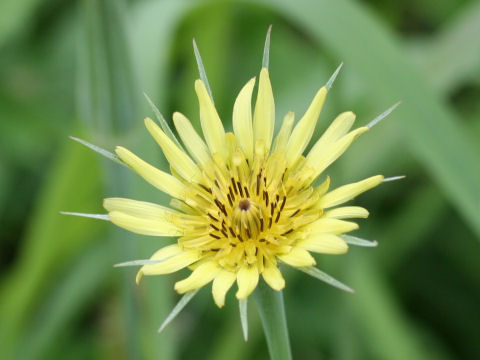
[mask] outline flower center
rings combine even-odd
[[[238,206],[241,210],[246,211],[248,211],[250,208],[250,203],[249,199],[242,199],[241,201],[240,199]]]

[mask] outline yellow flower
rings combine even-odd
[[[202,80],[196,80],[195,87],[200,109],[200,120],[205,142],[185,116],[177,112],[172,115],[175,126],[188,154],[171,134],[166,134],[151,118],[144,119],[147,129],[161,148],[170,164],[171,174],[158,169],[142,160],[127,149],[118,146],[115,151],[120,160],[158,189],[172,197],[170,207],[123,198],[108,198],[103,202],[110,221],[120,227],[139,234],[162,237],[179,237],[174,244],[162,246],[140,269],[137,276],[137,282],[145,275],[156,275],[172,273],[189,266],[192,271],[189,276],[175,284],[175,291],[184,293],[200,288],[212,282],[213,299],[220,308],[224,305],[226,294],[236,281],[238,288],[235,296],[240,300],[246,299],[255,289],[261,276],[272,289],[281,290],[286,284],[279,267],[281,263],[305,270],[316,264],[311,253],[342,254],[349,250],[343,235],[358,228],[357,224],[346,219],[368,217],[368,210],[357,206],[340,206],[363,192],[380,184],[385,177],[378,175],[330,190],[330,179],[325,177],[318,187],[314,185],[328,167],[362,134],[369,130],[369,125],[351,130],[356,116],[351,112],[341,112],[308,152],[304,152],[311,139],[328,91],[326,86],[319,89],[302,118],[294,125],[294,113],[288,113],[284,118],[278,134],[274,137],[275,119],[275,107],[268,69],[264,67],[260,73],[256,102],[252,113],[252,95],[256,80],[252,79],[241,89],[233,108],[233,132],[226,132],[205,84]]]

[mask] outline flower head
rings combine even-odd
[[[370,127],[360,127],[351,131],[356,115],[351,112],[340,113],[308,153],[304,153],[310,141],[328,91],[326,86],[320,88],[302,118],[294,126],[294,114],[290,112],[284,118],[278,134],[274,137],[275,107],[268,69],[263,67],[260,73],[256,103],[252,114],[251,102],[256,79],[252,79],[241,89],[233,108],[233,132],[226,132],[203,80],[195,81],[195,89],[199,102],[201,126],[205,140],[197,133],[188,119],[178,111],[172,115],[175,126],[188,154],[171,133],[167,135],[151,118],[144,119],[147,129],[162,149],[170,165],[171,175],[147,163],[123,147],[116,147],[116,153],[121,160],[151,184],[172,197],[169,208],[152,203],[120,198],[108,198],[103,201],[111,222],[130,231],[144,235],[178,237],[174,244],[162,246],[138,272],[137,282],[145,275],[156,275],[172,273],[186,267],[192,270],[189,276],[175,284],[175,291],[184,293],[200,288],[211,282],[214,301],[220,307],[224,305],[225,295],[235,282],[239,285],[235,296],[240,300],[246,299],[255,289],[261,276],[272,289],[279,290],[285,287],[285,282],[279,268],[280,262],[301,269],[316,264],[311,253],[340,254],[347,252],[348,245],[341,235],[358,228],[358,224],[344,219],[368,217],[368,210],[357,206],[338,206],[380,183],[385,179],[379,175],[331,190],[328,176],[318,186],[314,185],[328,167],[362,134]]]

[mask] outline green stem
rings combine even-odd
[[[283,297],[283,292],[271,289],[264,281],[260,281],[256,290],[254,293],[254,298],[256,302],[265,334],[271,360],[291,360],[292,358],[286,318]]]

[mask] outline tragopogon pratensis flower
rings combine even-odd
[[[255,78],[249,80],[239,93],[234,103],[232,116],[233,132],[226,131],[204,81],[195,80],[195,91],[198,98],[203,137],[197,133],[189,120],[179,112],[173,113],[173,122],[186,151],[170,131],[164,131],[150,118],[145,119],[146,128],[161,148],[170,165],[171,173],[163,171],[144,161],[127,149],[119,146],[115,151],[121,161],[159,190],[171,196],[170,208],[153,203],[121,198],[106,198],[103,205],[108,212],[107,219],[116,225],[135,233],[158,237],[159,250],[148,260],[143,262],[137,276],[137,283],[144,276],[169,274],[187,267],[192,271],[189,276],[175,284],[174,289],[181,294],[198,289],[212,282],[213,299],[220,308],[224,305],[227,292],[237,282],[236,298],[245,300],[255,289],[261,277],[274,291],[285,288],[285,281],[280,270],[281,263],[297,268],[347,290],[348,288],[314,267],[315,260],[310,253],[343,254],[348,251],[348,243],[370,246],[375,244],[360,239],[343,235],[359,228],[350,218],[368,218],[369,212],[363,207],[342,205],[358,195],[380,184],[385,179],[381,174],[331,190],[329,177],[324,172],[358,137],[366,132],[378,121],[390,113],[393,107],[366,126],[351,130],[356,116],[350,111],[339,114],[319,139],[315,139],[310,150],[305,152],[312,138],[315,127],[334,76],[327,84],[319,89],[303,116],[295,124],[293,112],[289,112],[284,118],[278,133],[274,137],[275,119],[275,104],[268,70],[265,66],[260,71],[256,101],[252,111],[252,96],[256,82]],[[172,245],[161,237],[178,237]]]

